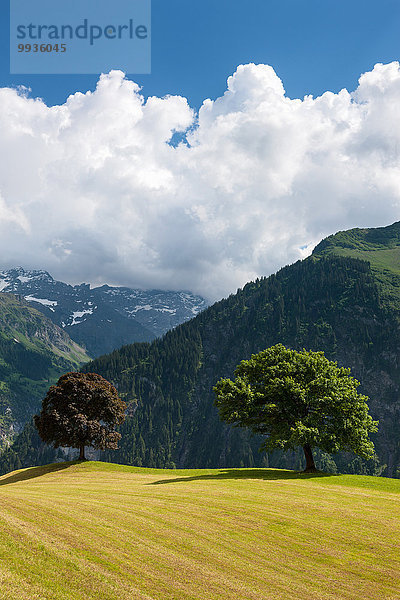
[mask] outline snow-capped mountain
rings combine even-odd
[[[85,283],[73,286],[56,280],[46,271],[37,270],[29,271],[19,267],[0,272],[0,291],[19,295],[36,308],[48,316],[55,323],[64,328],[72,339],[85,346],[89,354],[94,357],[112,350],[126,344],[138,341],[150,341],[175,326],[193,317],[207,306],[204,299],[189,292],[179,292],[152,290],[145,291],[121,287],[112,287],[105,285],[91,289],[90,285]]]

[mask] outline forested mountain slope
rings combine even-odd
[[[380,462],[387,465],[386,474],[394,475],[399,463],[398,435],[400,408],[398,397],[399,382],[400,330],[395,314],[382,304],[379,288],[367,262],[351,258],[332,257],[321,259],[311,258],[283,269],[275,275],[249,284],[235,295],[214,305],[189,323],[179,327],[151,345],[137,345],[125,348],[86,366],[85,370],[93,370],[114,381],[126,400],[138,399],[138,408],[133,418],[124,425],[121,449],[114,457],[123,462],[139,462],[161,466],[171,460],[179,466],[224,466],[261,464],[263,456],[257,453],[258,439],[251,443],[244,431],[225,427],[220,423],[213,402],[212,386],[221,376],[230,376],[239,361],[264,348],[279,342],[294,348],[323,349],[329,358],[350,367],[362,383],[361,389],[370,396],[371,413],[380,420],[380,431],[375,440]],[[345,466],[343,456],[337,463],[342,470]]]
[[[146,466],[210,467],[267,465],[300,468],[302,455],[294,453],[284,455],[277,453],[267,458],[257,451],[261,441],[250,437],[244,430],[230,428],[221,423],[213,404],[213,384],[223,376],[231,376],[238,362],[267,347],[279,342],[296,349],[324,350],[327,357],[352,368],[353,373],[362,383],[360,390],[370,396],[371,415],[380,420],[380,428],[374,439],[379,460],[365,463],[351,455],[334,456],[335,464],[327,457],[319,454],[320,467],[345,471],[397,476],[400,463],[399,432],[400,408],[399,394],[400,376],[400,330],[397,311],[391,300],[399,294],[397,278],[377,277],[377,266],[356,258],[324,252],[320,244],[313,256],[284,268],[275,275],[248,284],[236,294],[215,304],[190,321],[167,333],[164,337],[153,342],[126,346],[85,366],[84,371],[95,371],[114,383],[129,406],[129,417],[122,428],[122,438],[119,451],[105,454],[106,460]],[[0,465],[4,471],[12,458],[10,454]],[[31,464],[38,459],[30,452]],[[399,229],[399,223],[386,229]],[[14,448],[25,456],[23,449]]]
[[[313,252],[313,256],[346,256],[369,261],[373,273],[380,285],[380,290],[384,303],[388,304],[395,308],[400,310],[400,221],[389,226],[377,228],[358,228],[339,232],[326,238],[319,243]]]
[[[83,349],[73,342],[65,332],[53,324],[49,319],[33,308],[26,302],[19,300],[13,294],[0,294],[0,446],[4,444],[13,432],[21,427],[37,409],[49,385],[66,370],[75,370],[89,360]]]

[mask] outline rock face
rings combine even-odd
[[[12,293],[18,295],[51,319],[55,324],[63,328],[73,340],[86,348],[88,353],[93,357],[109,352],[127,343],[150,341],[179,324],[195,316],[207,306],[205,300],[188,292],[143,291],[120,287],[103,286],[91,289],[89,283],[73,286],[54,280],[47,271],[27,271],[20,267],[0,272],[0,291]]]

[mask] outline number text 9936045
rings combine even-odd
[[[29,53],[29,52],[36,53],[63,53],[67,51],[67,44],[49,44],[51,43],[33,44],[28,43],[22,44],[18,44],[18,53],[24,52]]]

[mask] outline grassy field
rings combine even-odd
[[[89,462],[61,464],[22,470],[0,478],[0,598],[6,600],[274,600],[400,600],[400,480],[357,476],[310,476],[275,470],[252,470],[166,471]]]
[[[400,247],[396,247],[394,248],[390,248],[371,251],[345,248],[336,248],[334,252],[335,255],[348,256],[359,259],[369,261],[372,267],[380,271],[385,270],[395,273],[396,275],[400,275]]]

